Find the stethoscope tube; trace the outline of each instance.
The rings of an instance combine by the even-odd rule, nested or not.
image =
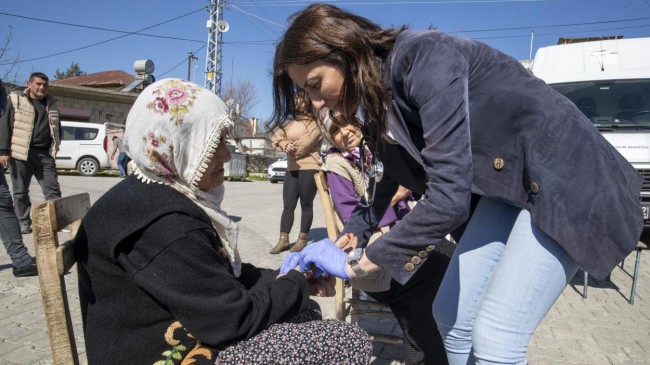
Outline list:
[[[377,183],[382,180],[384,172],[384,167],[382,162],[377,157],[376,140],[372,143],[368,143],[368,138],[364,127],[362,130],[362,139],[359,151],[361,162],[362,181],[364,188],[364,194],[358,203],[363,207],[368,208],[373,205],[375,197]],[[368,151],[370,155],[370,160],[367,171],[365,166],[367,160],[366,155],[366,151]]]

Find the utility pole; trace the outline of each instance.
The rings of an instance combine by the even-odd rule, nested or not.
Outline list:
[[[190,51],[188,51],[188,66],[187,81],[191,81],[191,66],[192,60],[198,60],[198,58]]]
[[[222,60],[222,47],[223,45],[222,34],[228,30],[228,24],[223,21],[223,9],[226,4],[226,0],[209,0],[209,6],[208,10],[210,14],[210,18],[207,23],[208,31],[207,53],[206,60],[206,66],[205,87],[215,93],[216,95],[221,96]]]

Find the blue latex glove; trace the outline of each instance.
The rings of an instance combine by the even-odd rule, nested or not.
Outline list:
[[[285,258],[281,267],[279,271],[280,274],[286,274],[290,271],[299,266],[300,262],[300,254],[296,252],[293,252],[288,254]]]
[[[300,252],[300,268],[302,272],[308,272],[312,263],[316,266],[316,271],[313,276],[317,277],[323,276],[326,273],[343,279],[350,280],[346,270],[347,264],[347,254],[339,248],[329,239],[324,239],[308,245]]]

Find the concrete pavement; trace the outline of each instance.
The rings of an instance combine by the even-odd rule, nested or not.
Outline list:
[[[601,283],[591,280],[588,299],[582,299],[582,275],[577,276],[564,292],[535,333],[530,345],[529,360],[531,364],[560,364],[605,365],[650,364],[650,251],[642,254],[635,305],[628,304],[635,254],[630,255],[623,268],[614,269],[610,282]],[[27,364],[52,364],[43,316],[37,278],[13,278],[10,261],[4,250],[0,250],[0,365]],[[267,252],[277,239],[280,221],[282,184],[271,184],[267,182],[238,182],[226,182],[226,198],[223,204],[228,213],[237,220],[240,228],[240,249],[243,260],[259,266],[278,268],[285,254],[271,255]],[[89,191],[93,202],[105,191],[118,182],[119,178],[101,177],[60,176],[64,196]],[[376,344],[371,364],[402,364],[403,355],[399,347]],[[84,352],[80,325],[81,321],[76,294],[76,274],[74,270],[66,279],[74,314],[73,319],[81,354]],[[314,200],[315,212],[310,239],[316,240],[326,237],[326,231],[318,198]],[[399,333],[399,328],[389,321],[362,316],[360,324],[367,328],[378,328],[389,333]],[[325,316],[333,319],[333,299],[319,299]],[[32,183],[31,194],[34,203],[43,199],[38,184]],[[297,210],[291,239],[295,241],[299,224],[299,211]],[[31,235],[23,235],[31,254],[34,253]]]

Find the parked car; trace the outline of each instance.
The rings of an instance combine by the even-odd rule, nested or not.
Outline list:
[[[111,169],[111,162],[107,152],[108,140],[107,133],[108,123],[100,124],[83,122],[61,121],[62,137],[59,153],[58,151],[56,158],[56,167],[62,169],[76,169],[83,176],[94,176],[102,169]]]
[[[283,181],[286,172],[287,166],[287,157],[283,157],[268,166],[268,178],[271,183],[276,183],[279,181]]]

